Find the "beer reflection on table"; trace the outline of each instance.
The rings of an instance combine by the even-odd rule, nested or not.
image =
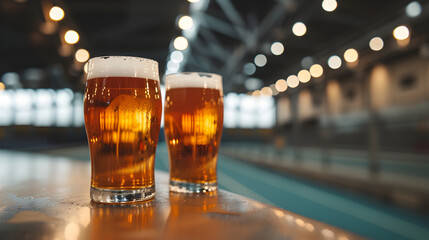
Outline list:
[[[154,201],[142,202],[144,203],[116,205],[108,204],[101,204],[93,202],[91,203],[92,207],[91,212],[91,224],[89,233],[90,239],[161,239],[160,231],[157,231],[158,225],[163,220],[158,218],[163,214],[158,214],[155,206]]]
[[[180,193],[170,192],[169,194],[170,210],[170,214],[167,220],[165,228],[165,239],[222,239],[219,233],[222,229],[222,225],[219,223],[219,219],[212,216],[223,212],[219,208],[219,200],[217,191],[210,192],[197,194]]]

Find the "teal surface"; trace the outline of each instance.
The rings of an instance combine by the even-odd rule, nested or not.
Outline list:
[[[304,216],[324,222],[372,239],[429,239],[429,216],[420,215],[414,212],[384,204],[378,200],[319,184],[303,179],[291,177],[279,172],[275,172],[225,156],[220,155],[218,161],[218,176],[220,188],[266,203],[285,209]],[[168,155],[165,143],[160,143],[157,152],[155,168],[164,171],[168,171]]]

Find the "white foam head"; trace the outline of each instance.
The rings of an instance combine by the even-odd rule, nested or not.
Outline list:
[[[120,56],[105,56],[99,57],[91,58],[88,63],[88,70],[87,79],[97,78],[112,77],[132,77],[148,79],[159,81],[158,62],[150,59],[142,58],[138,57]]]
[[[216,89],[221,91],[223,90],[222,83],[222,76],[215,74],[211,73],[193,72],[186,72],[182,73],[169,74],[166,77],[165,85],[167,90],[175,88],[203,88]]]

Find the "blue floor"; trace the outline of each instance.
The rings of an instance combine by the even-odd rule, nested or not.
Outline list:
[[[407,210],[384,204],[375,199],[329,187],[306,180],[288,176],[281,173],[273,173],[272,171],[225,156],[220,155],[218,162],[218,176],[220,188],[266,203],[288,210],[301,215],[327,223],[372,239],[429,239],[429,216],[424,216]],[[160,143],[158,148],[155,167],[160,170],[168,171],[168,156],[166,147],[164,143]]]

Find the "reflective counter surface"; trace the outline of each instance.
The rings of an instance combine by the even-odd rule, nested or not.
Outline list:
[[[156,171],[156,196],[154,200],[138,204],[116,205],[107,205],[92,203],[89,196],[90,174],[90,163],[62,157],[18,152],[0,151],[0,238],[5,240],[10,239],[177,239],[312,239],[361,239],[359,237],[334,227],[222,190],[209,194],[187,194],[169,193],[168,188],[168,173]]]

